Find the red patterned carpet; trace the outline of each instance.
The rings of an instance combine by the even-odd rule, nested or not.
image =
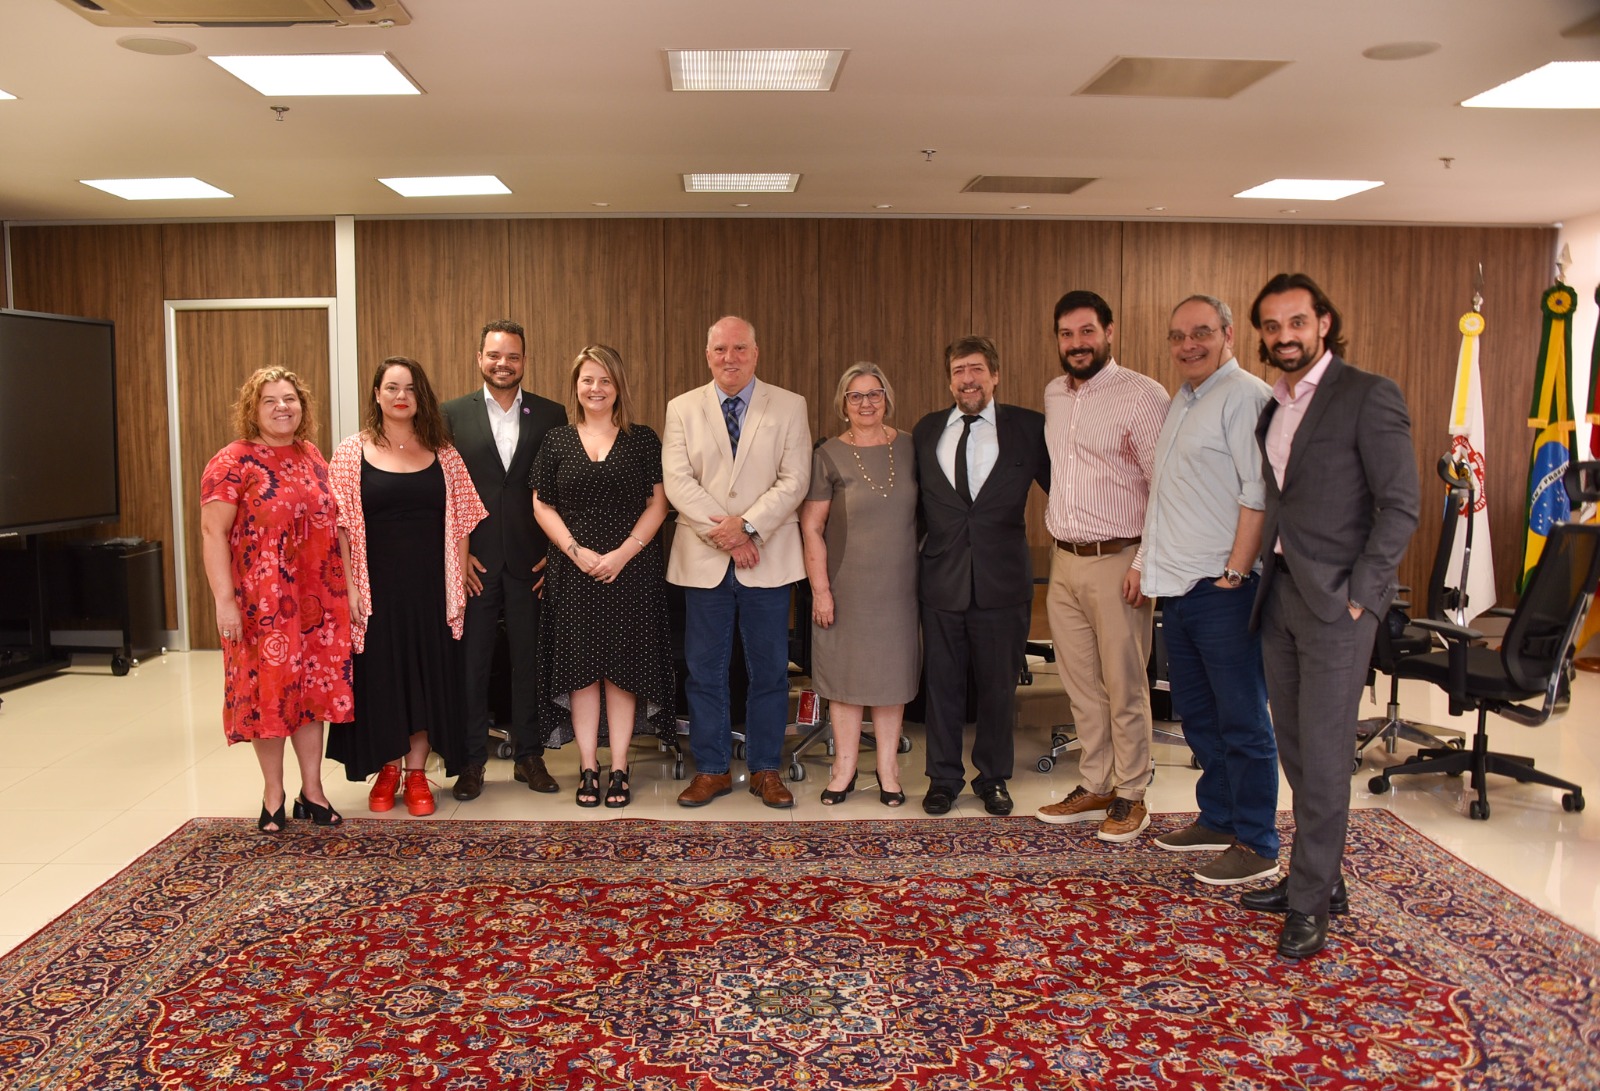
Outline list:
[[[1600,944],[1538,911],[1379,810],[1352,814],[1351,908],[1324,955],[1293,965],[1272,954],[1277,923],[1186,877],[1191,861],[1149,845],[1107,846],[1084,830],[1015,819],[800,823],[444,823],[352,821],[340,832],[297,823],[283,838],[260,837],[248,821],[195,820],[0,962],[0,1087],[313,1091],[548,1089],[882,1091],[1062,1088],[1109,1089],[1400,1088],[1571,1089],[1600,1087]],[[1153,834],[1188,818],[1158,817]]]

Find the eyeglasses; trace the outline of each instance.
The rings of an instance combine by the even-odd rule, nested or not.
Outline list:
[[[1170,344],[1179,345],[1190,339],[1200,342],[1207,341],[1219,331],[1207,326],[1200,326],[1186,332],[1177,330],[1169,330],[1167,337]]]
[[[876,405],[881,403],[885,400],[886,394],[882,387],[867,391],[855,391],[847,392],[844,396],[846,402],[854,407],[866,402]]]

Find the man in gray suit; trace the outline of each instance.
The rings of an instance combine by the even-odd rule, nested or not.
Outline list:
[[[529,479],[532,463],[546,432],[567,423],[566,409],[521,387],[525,366],[525,334],[522,326],[510,320],[495,320],[482,327],[478,360],[484,387],[441,406],[459,452],[490,515],[472,531],[464,577],[468,594],[464,638],[467,702],[467,762],[451,791],[456,800],[474,800],[483,790],[490,722],[489,693],[492,661],[502,616],[511,658],[511,738],[514,745],[514,777],[534,791],[550,793],[559,789],[544,763],[537,705],[539,686],[535,675],[540,612],[539,590],[548,542],[533,518]]]
[[[1359,701],[1376,629],[1397,590],[1396,570],[1418,522],[1419,484],[1405,399],[1392,381],[1345,364],[1341,315],[1322,291],[1306,274],[1278,274],[1262,289],[1251,308],[1251,324],[1261,333],[1260,357],[1282,373],[1256,427],[1265,462],[1266,505],[1261,547],[1262,577],[1250,623],[1261,628],[1268,695],[1281,762],[1292,791],[1296,828],[1288,877],[1270,889],[1243,894],[1244,907],[1287,914],[1276,948],[1282,957],[1296,959],[1314,954],[1326,944],[1329,915],[1348,911],[1341,868],[1348,821],[1350,760],[1354,751]]]

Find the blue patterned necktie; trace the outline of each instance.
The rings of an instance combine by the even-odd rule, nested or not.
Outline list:
[[[722,404],[722,408],[726,423],[732,451],[736,455],[741,432],[740,415],[740,400],[735,396],[726,398]]]

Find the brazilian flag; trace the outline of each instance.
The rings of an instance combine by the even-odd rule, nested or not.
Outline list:
[[[1537,430],[1530,455],[1527,502],[1527,533],[1518,588],[1521,592],[1540,558],[1552,524],[1570,519],[1570,502],[1562,481],[1569,462],[1576,459],[1576,432],[1571,391],[1571,317],[1576,305],[1576,295],[1572,288],[1559,281],[1542,296],[1543,329],[1529,425]]]

